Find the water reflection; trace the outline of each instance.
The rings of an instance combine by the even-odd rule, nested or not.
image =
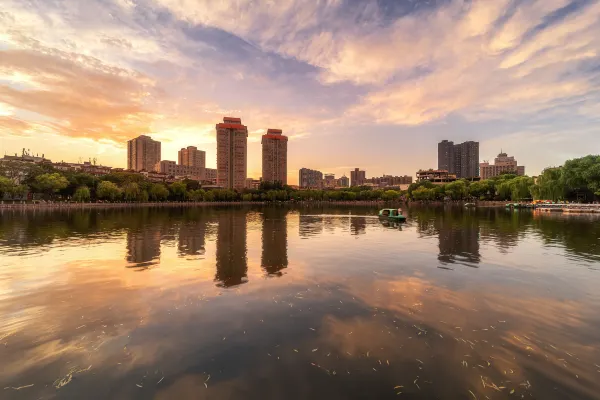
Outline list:
[[[3,399],[84,398],[88,399],[305,398],[349,399],[372,398],[456,399],[517,398],[598,400],[600,396],[600,292],[599,219],[578,216],[568,217],[490,209],[410,208],[406,224],[395,226],[375,218],[376,208],[250,208],[182,209],[0,214],[0,356],[4,362],[0,375]]]
[[[218,222],[216,246],[216,268],[215,279],[218,283],[218,286],[229,287],[238,285],[248,282],[247,273],[248,269],[246,252],[247,248],[246,240],[247,234],[247,217],[244,212],[218,212]]]
[[[207,227],[207,219],[200,216],[184,220],[179,228],[178,249],[180,255],[185,256],[194,256],[203,255],[205,252],[205,239]]]
[[[161,241],[161,234],[160,229],[152,228],[145,228],[138,231],[136,230],[131,230],[127,232],[127,255],[126,260],[131,263],[135,263],[134,267],[146,267],[156,263],[160,257]]]
[[[269,276],[282,276],[282,270],[288,266],[287,247],[287,209],[270,208],[263,211],[262,220],[262,242],[261,265],[265,272]]]

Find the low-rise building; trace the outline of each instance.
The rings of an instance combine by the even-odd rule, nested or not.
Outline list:
[[[427,170],[419,170],[416,175],[417,177],[417,182],[429,181],[434,184],[441,185],[456,181],[457,177],[455,173],[450,173],[446,170],[436,170],[431,169]],[[478,181],[482,179],[479,177],[473,177],[469,178],[462,178],[471,181]]]
[[[259,189],[262,181],[263,180],[259,179],[247,178],[245,187],[246,189],[255,190]]]
[[[450,173],[446,170],[436,170],[430,169],[428,170],[419,170],[416,174],[417,182],[429,181],[435,184],[444,184],[458,180],[455,173]]]
[[[406,176],[400,176],[384,175],[381,177],[376,177],[370,178],[365,180],[365,183],[371,183],[381,188],[390,187],[397,187],[401,185],[409,185],[414,182],[411,176],[404,175]]]
[[[490,164],[487,160],[480,164],[480,171],[481,179],[488,179],[506,173],[512,173],[521,176],[525,175],[525,166],[518,166],[517,162],[513,156],[509,157],[506,153],[502,152],[494,159],[494,164]]]
[[[217,169],[209,168],[205,168],[205,171],[204,182],[209,182],[214,185],[216,185],[217,177]]]
[[[183,177],[191,179],[200,181],[204,179],[205,168],[198,166],[179,165],[175,161],[163,160],[156,164],[155,170],[156,172],[165,173],[169,175],[179,177]]]
[[[326,188],[334,188],[337,186],[337,182],[334,174],[325,174],[324,177],[323,186]]]

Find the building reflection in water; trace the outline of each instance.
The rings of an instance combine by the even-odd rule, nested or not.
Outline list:
[[[157,263],[161,252],[161,235],[160,226],[153,225],[155,226],[146,226],[138,230],[131,230],[127,232],[127,253],[126,260],[131,263],[135,263],[134,267],[147,267]]]
[[[198,221],[183,222],[179,229],[178,250],[179,254],[183,256],[192,256],[203,255],[205,252],[205,241],[207,222],[204,218]]]
[[[302,215],[302,210],[299,216],[299,236],[305,239],[314,236],[321,235],[324,230],[324,219],[322,216],[306,215]]]
[[[351,233],[352,235],[356,235],[365,234],[366,232],[366,226],[367,222],[366,218],[362,217],[351,217],[350,220],[350,227]]]
[[[264,209],[262,216],[262,244],[261,265],[265,272],[269,276],[282,276],[282,270],[288,266],[287,249],[287,209],[269,208]]]
[[[479,224],[478,219],[465,213],[458,214],[441,214],[436,221],[439,240],[439,252],[438,259],[443,263],[465,262],[470,263],[479,263],[481,259],[479,251]]]
[[[246,213],[242,211],[225,210],[218,213],[218,221],[216,245],[216,269],[215,280],[220,287],[231,287],[248,282],[247,273],[248,268],[247,261],[247,218]]]

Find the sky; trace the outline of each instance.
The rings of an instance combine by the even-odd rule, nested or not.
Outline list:
[[[537,175],[544,167],[562,165],[566,159],[600,153],[600,0],[381,0],[377,1],[343,0],[3,0],[0,15],[0,151],[5,154],[20,153],[23,147],[53,160],[74,162],[96,158],[101,165],[126,167],[126,141],[143,133],[162,142],[162,159],[177,160],[177,149],[190,145],[206,151],[207,167],[216,166],[216,125],[225,116],[240,117],[249,130],[248,177],[261,177],[261,136],[269,128],[281,128],[288,137],[288,183],[297,183],[299,169],[305,167],[340,176],[359,166],[370,177],[384,174],[413,175],[419,169],[437,167],[437,143],[443,139],[480,141],[480,161],[491,160],[502,150],[515,157],[529,175]]]

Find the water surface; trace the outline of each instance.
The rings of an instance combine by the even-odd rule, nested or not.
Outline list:
[[[567,217],[490,209],[410,208],[407,224],[380,223],[374,208],[330,208],[242,207],[71,211],[0,214],[0,384],[0,399],[352,399],[377,398],[436,399],[600,399],[600,220],[583,216]]]

